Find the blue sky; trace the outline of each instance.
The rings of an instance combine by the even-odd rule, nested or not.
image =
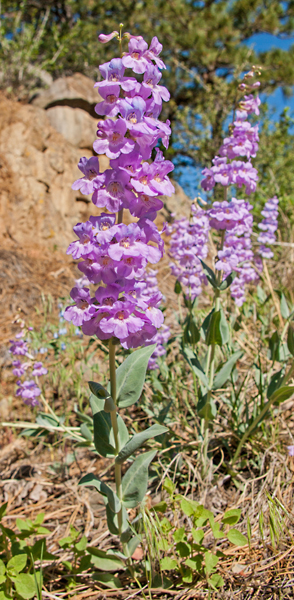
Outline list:
[[[278,48],[286,50],[294,43],[294,37],[286,39],[282,39],[270,34],[264,33],[253,35],[246,43],[247,46],[254,48],[256,52],[261,52],[266,51],[272,48]],[[182,169],[182,174],[178,179],[179,183],[184,189],[187,195],[193,198],[200,192],[201,168],[196,168],[189,166]],[[294,93],[292,97],[285,98],[281,89],[277,89],[271,96],[260,95],[262,102],[266,99],[269,106],[274,109],[273,115],[273,119],[277,119],[286,106],[290,108],[290,114],[294,115]]]

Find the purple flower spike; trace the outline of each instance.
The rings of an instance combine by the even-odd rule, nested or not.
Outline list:
[[[13,369],[13,371],[12,371],[15,376],[20,377],[23,375],[24,375],[25,371],[24,363],[21,363],[20,359],[15,361],[12,361]]]
[[[114,314],[108,318],[103,318],[100,323],[100,327],[102,331],[109,334],[110,333],[115,337],[122,339],[126,338],[130,333],[135,333],[139,331],[144,325],[144,321],[140,318],[132,315],[133,309],[134,308],[132,303],[122,302],[116,302],[116,310]]]
[[[11,345],[9,349],[10,353],[17,355],[24,356],[28,355],[28,348],[27,343],[22,340],[10,340]]]

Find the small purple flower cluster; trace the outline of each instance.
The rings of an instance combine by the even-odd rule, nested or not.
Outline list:
[[[204,210],[192,205],[191,207],[192,215],[190,220],[183,218],[175,221],[167,227],[167,231],[171,236],[169,255],[175,262],[170,263],[171,272],[187,290],[186,296],[193,299],[201,294],[203,284],[207,283],[201,264],[200,259],[206,259],[208,252],[208,246],[207,246],[209,230],[210,228],[208,215]]]
[[[266,258],[272,258],[274,255],[271,249],[264,244],[271,244],[275,242],[276,238],[275,233],[277,229],[278,225],[278,207],[279,201],[276,196],[267,201],[263,210],[261,213],[264,218],[258,226],[259,229],[262,230],[257,239],[257,240],[261,245],[258,251],[261,257]]]
[[[220,156],[216,156],[213,160],[213,166],[202,171],[204,178],[201,183],[202,188],[206,191],[211,191],[217,182],[224,186],[234,185],[240,188],[245,184],[245,193],[249,194],[255,191],[258,178],[257,171],[252,165],[250,159],[256,156],[259,138],[258,133],[258,125],[252,127],[247,118],[250,113],[259,114],[260,99],[251,94],[244,97],[244,100],[239,103],[239,108],[236,112],[236,119],[233,124],[232,129],[232,134],[225,138],[219,152]],[[260,85],[258,81],[250,87],[254,89]],[[243,158],[248,160],[235,160],[239,157]]]
[[[162,356],[166,354],[166,350],[164,346],[167,343],[170,336],[170,328],[166,325],[164,323],[156,333],[152,339],[152,344],[157,343],[156,347],[148,362],[148,369],[153,370],[160,368],[157,362],[158,357]],[[147,295],[154,294],[161,294],[162,301],[164,298],[159,290],[158,286],[157,275],[157,271],[153,269],[145,270],[144,278],[145,288],[145,292]],[[143,295],[145,293],[141,287]],[[141,285],[144,283],[142,281]]]
[[[30,340],[28,336],[26,340],[22,339],[33,329],[30,327],[26,329],[24,321],[17,319],[17,321],[20,325],[21,331],[16,335],[14,340],[10,340],[11,345],[9,349],[10,353],[16,356],[24,357],[28,359],[25,363],[18,359],[12,361],[13,370],[13,374],[18,377],[22,377],[28,371],[32,372],[29,374],[34,377],[42,376],[47,374],[47,370],[40,361],[36,361],[29,348]],[[31,406],[35,406],[39,404],[37,398],[42,393],[36,381],[32,379],[21,381],[20,378],[17,382],[18,388],[16,392],[16,395],[21,397],[25,403]]]
[[[94,205],[109,211],[75,226],[74,230],[79,239],[69,245],[68,252],[76,259],[82,259],[78,266],[91,285],[102,283],[92,298],[89,288],[80,285],[72,289],[71,294],[74,304],[67,308],[64,315],[65,319],[81,327],[84,334],[95,335],[103,340],[117,337],[125,348],[130,348],[153,342],[153,338],[163,321],[163,316],[158,307],[161,299],[160,292],[147,291],[144,285],[144,275],[147,263],[155,264],[162,257],[164,244],[154,222],[157,212],[164,206],[160,196],[172,194],[175,190],[167,175],[174,169],[172,162],[164,159],[162,152],[156,146],[160,139],[167,149],[171,132],[169,120],[165,123],[157,120],[162,108],[162,101],[170,99],[168,90],[159,84],[161,77],[160,69],[166,67],[159,57],[162,47],[155,36],[152,40],[149,48],[141,36],[136,37],[125,34],[129,39],[129,52],[100,66],[103,80],[95,84],[103,100],[95,106],[96,113],[108,117],[98,122],[97,139],[92,146],[97,154],[106,154],[110,159],[110,168],[100,174],[98,157],[82,158],[78,165],[84,176],[73,183],[73,189],[80,189],[83,194],[91,194]],[[127,209],[139,221],[126,225],[121,222],[123,209]],[[144,74],[142,81],[124,75],[126,68],[131,68],[137,74]],[[103,43],[119,35],[114,32],[106,36],[101,34],[100,39]],[[154,148],[156,155],[154,162],[150,160]]]
[[[244,302],[246,298],[245,293],[245,285],[258,280],[258,276],[252,265],[254,258],[254,254],[251,248],[251,238],[253,222],[253,218],[251,213],[252,207],[249,203],[241,199],[232,198],[231,202],[214,202],[212,208],[207,211],[210,221],[210,226],[215,229],[225,231],[223,247],[218,251],[215,269],[223,272],[223,278],[227,277],[233,271],[238,273],[230,287],[230,292],[237,306],[241,306]]]

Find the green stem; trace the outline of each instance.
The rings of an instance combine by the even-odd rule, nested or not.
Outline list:
[[[110,377],[111,395],[115,405],[116,405],[116,374],[115,355],[116,347],[114,343],[114,339],[112,337],[109,342],[109,363]],[[116,452],[119,453],[120,449],[120,445],[118,429],[117,416],[116,409],[110,412],[111,420],[115,442]],[[122,485],[121,464],[115,464],[115,476],[116,492],[120,502],[122,498]],[[121,537],[122,529],[122,507],[118,514],[118,526],[119,534]]]

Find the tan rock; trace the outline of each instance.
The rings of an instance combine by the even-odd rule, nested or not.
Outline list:
[[[55,106],[47,110],[46,113],[52,126],[68,141],[73,145],[82,148],[87,148],[92,150],[93,142],[96,137],[97,125],[98,117],[94,118],[90,116],[87,112],[79,108],[72,108],[68,106]]]
[[[35,106],[46,109],[56,106],[69,106],[73,108],[78,108],[82,109],[95,117],[96,114],[94,110],[95,105],[102,99],[94,85],[95,82],[91,79],[79,73],[76,73],[72,76],[59,78],[54,81],[50,87],[42,91],[31,99],[31,103]]]

